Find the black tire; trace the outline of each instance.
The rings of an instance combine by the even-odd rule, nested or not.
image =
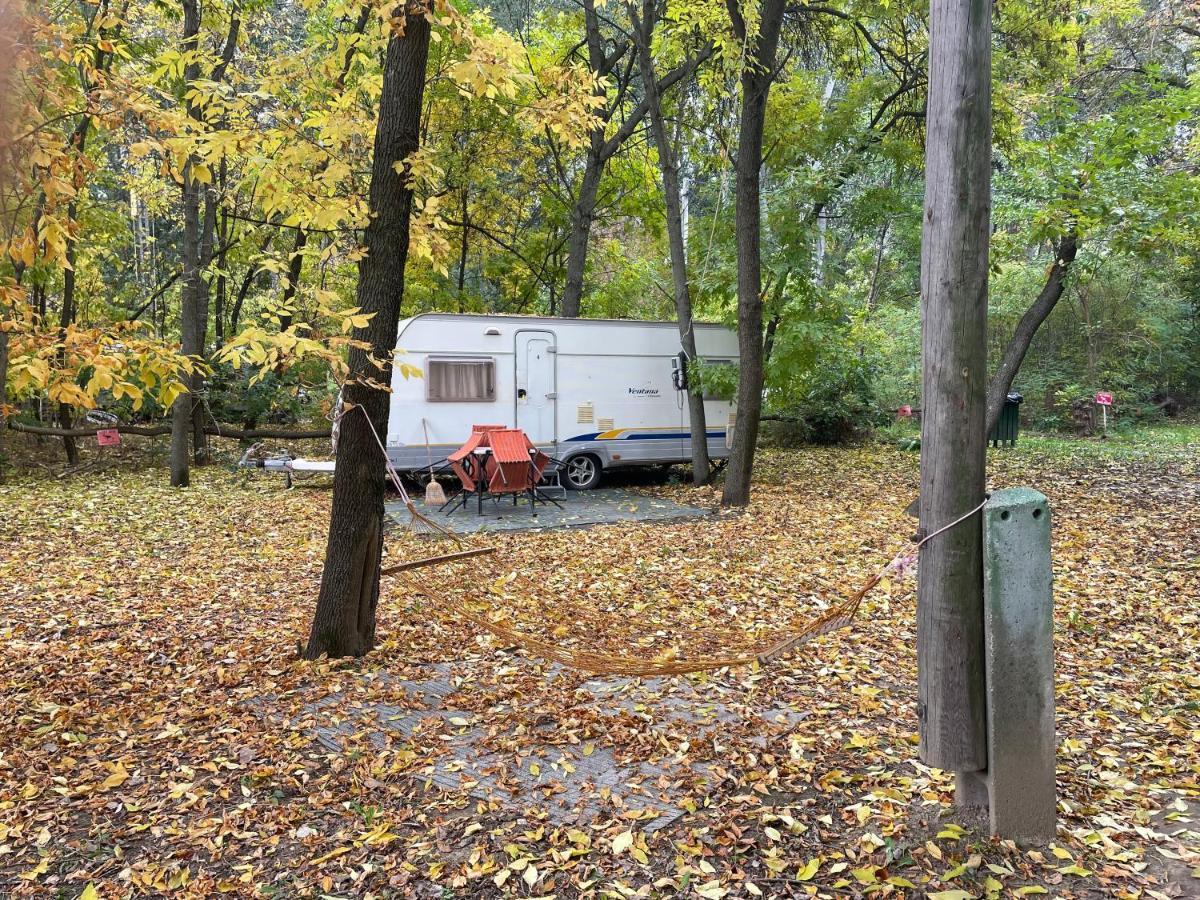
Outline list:
[[[592,454],[579,454],[568,459],[564,464],[561,476],[561,483],[570,490],[589,490],[595,488],[600,481],[602,466],[599,458]]]

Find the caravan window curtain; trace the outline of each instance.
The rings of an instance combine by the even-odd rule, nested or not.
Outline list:
[[[495,361],[491,358],[428,358],[425,375],[427,400],[434,402],[489,402],[495,400]]]

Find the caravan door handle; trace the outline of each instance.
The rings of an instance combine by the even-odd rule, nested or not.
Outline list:
[[[558,396],[556,392],[551,392],[545,394],[546,399],[556,400]]]

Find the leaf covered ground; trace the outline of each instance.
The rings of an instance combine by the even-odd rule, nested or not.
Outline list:
[[[767,666],[667,679],[606,679],[548,664],[471,628],[454,614],[459,605],[570,647],[643,657],[691,657],[756,648],[811,618],[902,550],[915,524],[900,512],[915,495],[917,456],[882,446],[764,453],[750,511],[692,521],[494,536],[497,556],[388,581],[379,616],[380,647],[364,660],[298,662],[319,580],[330,492],[215,466],[197,472],[192,490],[172,491],[161,468],[122,467],[64,478],[20,478],[0,486],[0,838],[0,893],[5,896],[554,897],[1015,896],[1164,897],[1200,895],[1200,674],[1200,445],[1184,440],[1116,449],[1095,443],[1033,441],[990,457],[992,486],[1035,485],[1050,497],[1054,518],[1060,831],[1054,845],[1030,850],[991,840],[951,813],[952,778],[916,762],[914,583],[892,580],[870,596],[854,625]],[[633,777],[613,787],[579,781],[578,772],[600,757]],[[430,543],[399,528],[391,533],[388,560],[429,555]],[[399,687],[433,677],[443,686],[444,715]],[[713,506],[714,492],[664,483],[647,489],[682,502]],[[465,740],[490,763],[483,776],[455,755]],[[379,709],[411,713],[406,731],[382,726]],[[315,740],[322,728],[337,730],[337,743]]]

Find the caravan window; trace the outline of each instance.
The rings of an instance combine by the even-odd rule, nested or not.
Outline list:
[[[435,402],[490,402],[495,400],[495,360],[490,358],[428,358],[426,368],[426,399]]]

